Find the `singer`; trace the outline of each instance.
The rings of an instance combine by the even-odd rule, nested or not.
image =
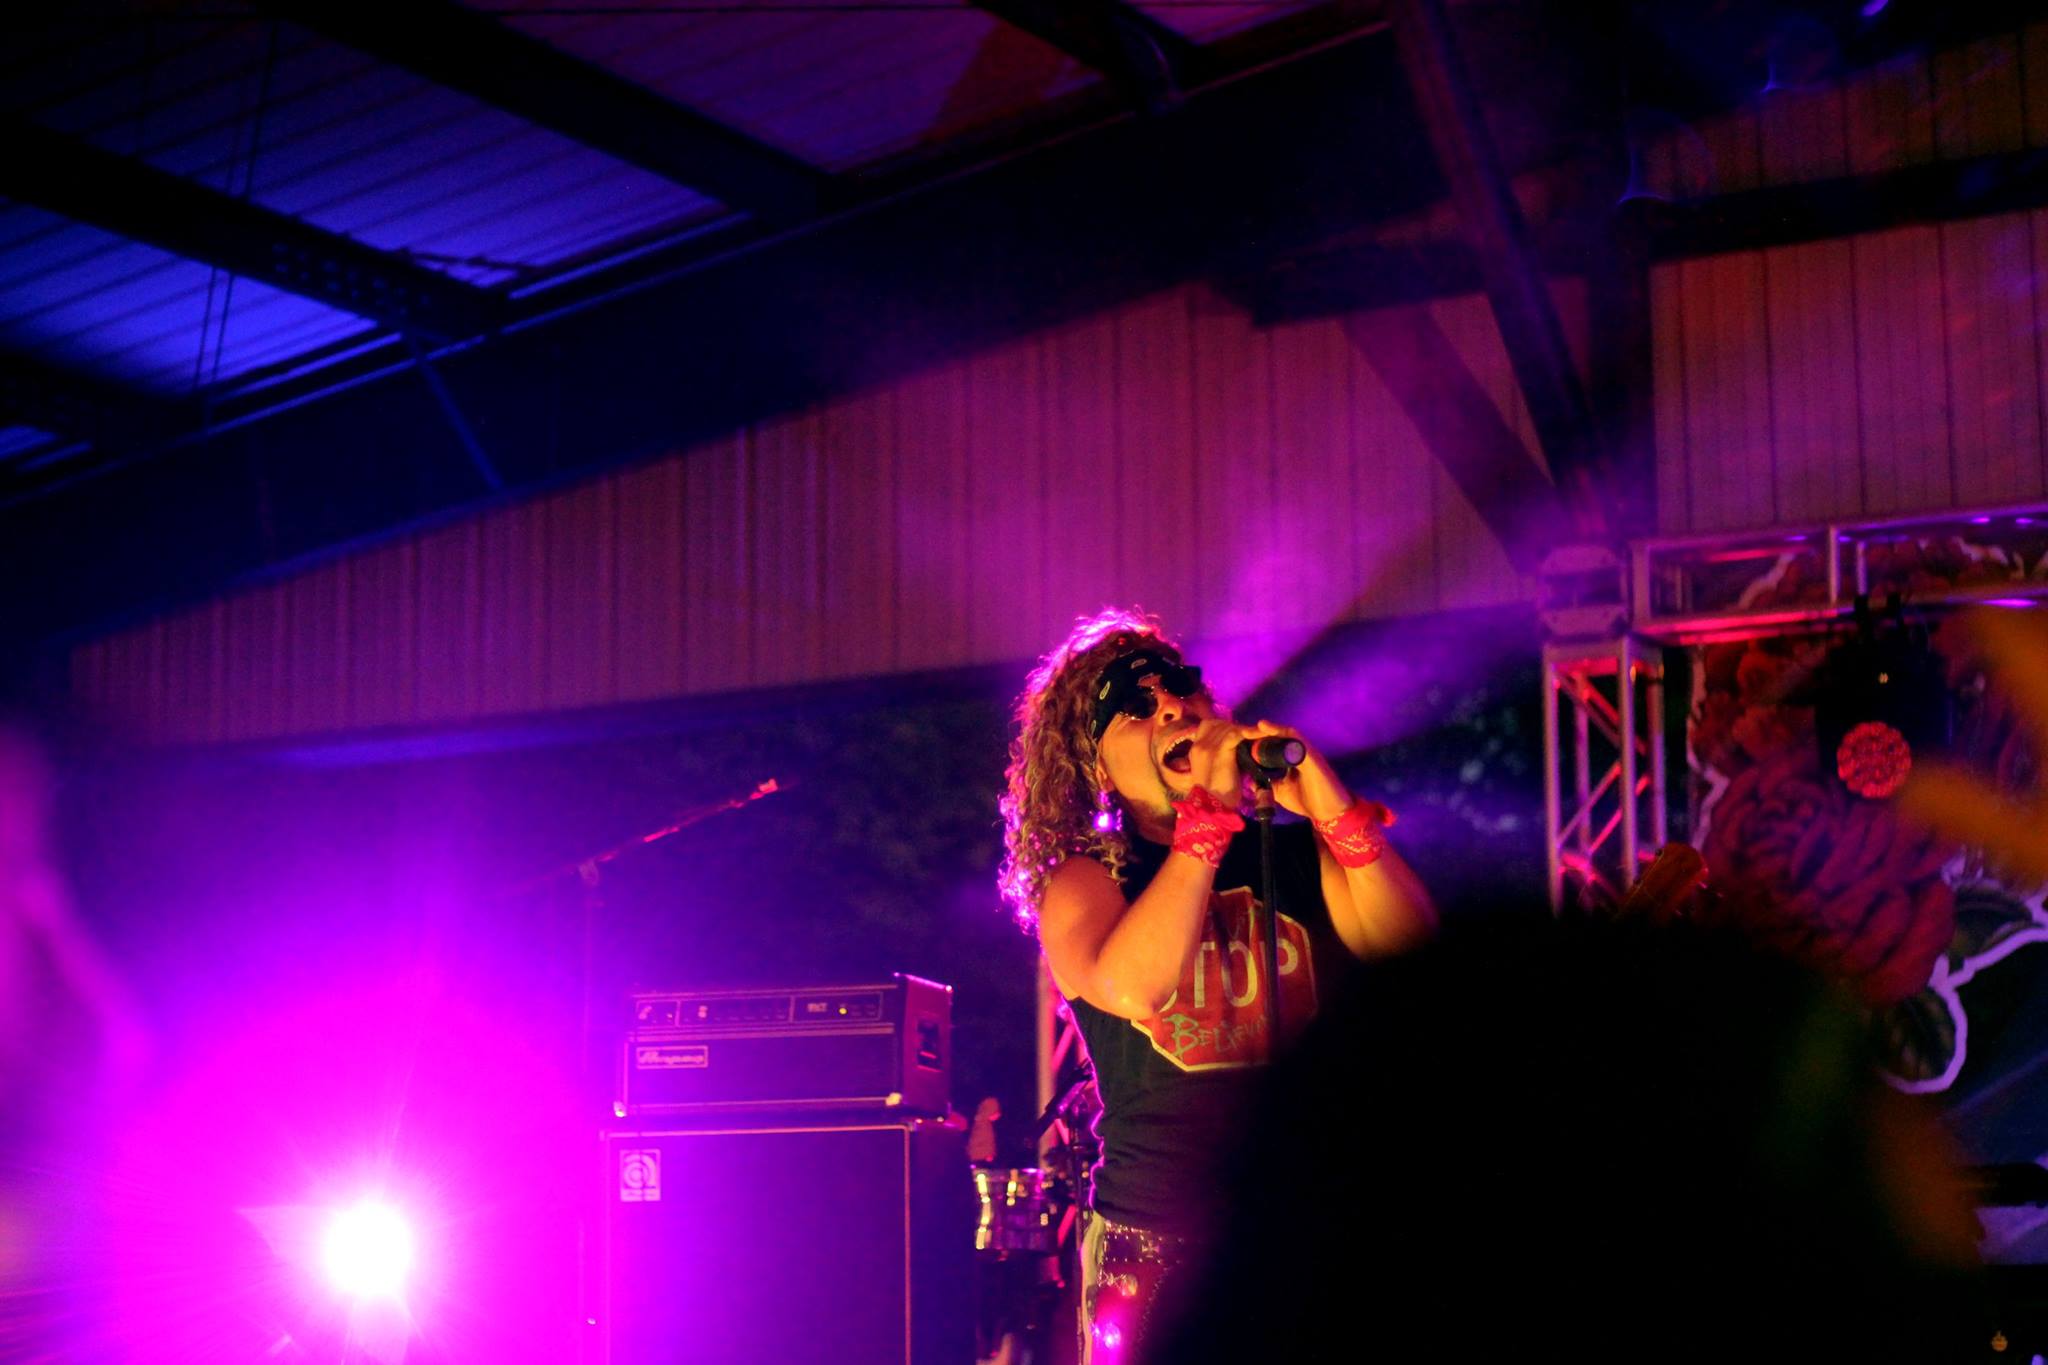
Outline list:
[[[1053,980],[1068,1001],[1093,1061],[1104,1110],[1097,1129],[1104,1145],[1082,1243],[1081,1353],[1084,1365],[1112,1338],[1132,1346],[1163,1291],[1170,1303],[1178,1267],[1196,1255],[1223,1202],[1219,1164],[1252,1102],[1255,1072],[1276,1050],[1268,1031],[1259,845],[1246,817],[1241,744],[1279,737],[1302,741],[1301,763],[1272,780],[1277,804],[1307,820],[1275,829],[1281,1031],[1290,1037],[1312,1018],[1344,961],[1397,952],[1431,933],[1436,914],[1423,887],[1386,840],[1386,808],[1353,797],[1312,742],[1285,725],[1235,723],[1151,616],[1114,609],[1078,623],[1070,637],[1041,660],[1018,700],[1002,805],[1007,836],[1001,890],[1022,921],[1035,925]],[[1281,746],[1258,745],[1262,761]]]

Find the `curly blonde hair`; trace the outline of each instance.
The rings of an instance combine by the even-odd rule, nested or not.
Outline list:
[[[1013,710],[1017,729],[1009,748],[1006,788],[999,804],[1004,818],[1006,855],[998,877],[1001,894],[1023,927],[1032,929],[1050,874],[1066,857],[1093,856],[1120,880],[1129,845],[1118,820],[1099,821],[1099,793],[1095,778],[1097,744],[1090,735],[1096,679],[1112,660],[1138,647],[1150,647],[1180,657],[1155,617],[1135,608],[1108,608],[1077,621],[1068,638],[1039,660]]]

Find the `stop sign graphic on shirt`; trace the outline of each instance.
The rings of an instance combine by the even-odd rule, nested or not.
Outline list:
[[[1183,1070],[1196,1071],[1264,1064],[1273,1053],[1268,1031],[1263,930],[1264,906],[1244,887],[1212,894],[1203,936],[1173,996],[1158,1015],[1133,1022],[1164,1057]],[[1284,914],[1279,916],[1278,944],[1281,1030],[1287,1039],[1297,1036],[1316,1013],[1317,1005],[1307,932],[1299,922]]]

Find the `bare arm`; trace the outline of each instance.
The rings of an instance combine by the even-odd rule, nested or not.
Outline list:
[[[1054,981],[1069,999],[1083,999],[1116,1016],[1139,1020],[1159,1014],[1172,998],[1200,941],[1216,869],[1200,858],[1174,850],[1142,893],[1127,903],[1121,886],[1092,858],[1070,857],[1053,872],[1039,911],[1039,933]],[[1224,724],[1205,727],[1189,756],[1195,784],[1234,803],[1242,782],[1235,759],[1236,726]],[[1154,830],[1155,837],[1170,838],[1172,833]]]
[[[1158,1014],[1169,1002],[1200,939],[1216,870],[1198,858],[1173,852],[1141,895],[1126,903],[1122,889],[1099,863],[1088,857],[1070,857],[1052,875],[1039,913],[1039,934],[1054,981],[1069,999],[1080,998],[1120,1018],[1143,1019]]]
[[[1418,945],[1434,933],[1438,923],[1435,908],[1418,877],[1390,846],[1375,862],[1361,868],[1342,867],[1318,839],[1321,885],[1337,933],[1350,952],[1361,959],[1391,955]]]

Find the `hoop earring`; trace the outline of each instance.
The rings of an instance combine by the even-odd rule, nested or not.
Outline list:
[[[1104,788],[1098,787],[1096,794],[1096,812],[1093,818],[1094,829],[1101,833],[1109,833],[1121,831],[1121,808],[1112,800],[1108,791]]]

